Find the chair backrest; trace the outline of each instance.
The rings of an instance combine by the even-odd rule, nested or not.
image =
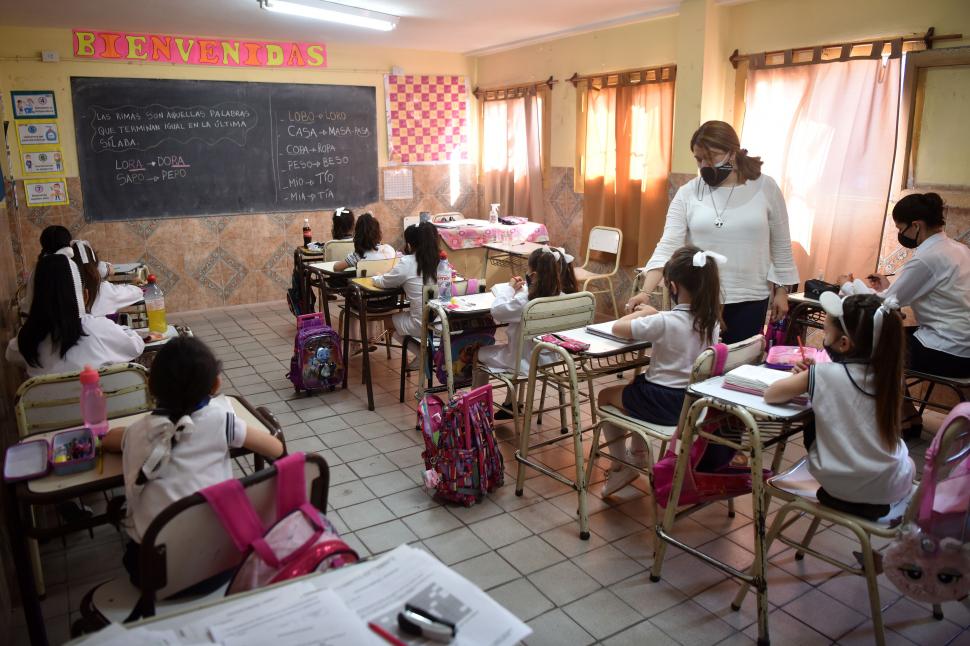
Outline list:
[[[23,436],[80,425],[84,422],[81,417],[79,372],[68,372],[30,378],[19,387],[15,399],[15,413],[19,435]],[[121,417],[151,410],[154,405],[148,389],[148,372],[143,366],[132,363],[106,365],[99,368],[100,382],[107,401],[108,418]]]
[[[141,545],[142,594],[153,610],[155,599],[164,599],[208,578],[237,566],[244,556],[236,548],[214,511],[199,492],[172,503],[154,519],[146,531]],[[269,467],[240,480],[251,503],[265,526],[269,527],[276,519],[276,467]],[[304,466],[308,501],[322,512],[326,511],[329,477],[328,465],[322,456],[306,453]]]
[[[359,277],[374,276],[382,274],[391,270],[397,262],[397,258],[388,258],[390,259],[366,260],[359,260],[356,269],[356,275]]]
[[[590,231],[587,245],[588,251],[593,251],[619,255],[623,236],[622,230],[612,227],[594,226]]]
[[[664,311],[670,310],[672,305],[669,290],[662,280],[650,295],[658,298],[661,304],[660,309]],[[642,270],[637,270],[631,289],[631,298],[638,295],[642,290],[645,280],[647,272]]]
[[[516,356],[521,357],[525,342],[537,336],[587,326],[594,322],[595,314],[595,296],[589,292],[576,292],[578,293],[536,299],[529,301],[523,312],[519,338],[516,342]],[[515,370],[517,375],[520,362],[516,361]]]
[[[325,262],[344,260],[354,249],[353,240],[331,240],[324,243],[323,253]]]
[[[765,353],[765,340],[763,335],[756,335],[744,340],[728,345],[728,354],[723,371],[725,373],[741,365],[748,364],[758,364],[763,361]],[[710,377],[714,369],[715,354],[713,349],[707,348],[694,362],[690,378],[691,383],[702,381]]]
[[[419,224],[420,220],[420,216],[404,216],[402,224],[402,231],[410,226]]]
[[[431,222],[434,223],[447,222],[466,219],[461,212],[444,212],[442,213],[438,213],[431,216]]]

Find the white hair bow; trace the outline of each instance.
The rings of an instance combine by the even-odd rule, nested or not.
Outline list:
[[[894,297],[886,297],[883,301],[879,308],[878,307],[873,316],[873,337],[871,355],[873,358],[877,350],[881,334],[884,316],[900,309],[900,302]]]
[[[696,252],[693,257],[693,267],[704,267],[707,263],[707,258],[713,259],[717,265],[725,265],[728,259],[723,255],[712,251],[705,250]]]
[[[71,247],[64,247],[55,252],[55,255],[62,255],[68,259],[68,267],[71,275],[75,293],[79,317],[86,313],[86,309],[84,303],[83,290],[79,270],[76,264],[70,260],[74,257],[74,253]]]
[[[349,211],[350,210],[345,207],[338,207],[334,212],[335,215],[339,216],[349,212]]]
[[[190,433],[195,429],[193,419],[188,415],[182,416],[174,425],[168,417],[156,415],[151,415],[149,419],[149,425],[147,432],[150,448],[149,454],[143,463],[140,470],[146,480],[152,480],[160,476],[171,458],[172,449],[175,443],[176,434]]]
[[[568,254],[563,247],[551,247],[547,245],[540,248],[545,252],[543,253],[552,253],[557,259],[569,264],[574,261],[574,257]]]
[[[76,246],[79,254],[80,260],[82,264],[88,264],[94,257],[94,253],[88,241],[84,240],[73,240],[72,245]]]
[[[861,279],[857,278],[850,282],[845,282],[841,287],[840,292],[843,296],[865,294],[874,294],[876,292],[865,284]]]

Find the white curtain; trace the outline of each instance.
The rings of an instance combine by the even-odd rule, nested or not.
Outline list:
[[[543,222],[542,171],[541,159],[542,107],[542,97],[533,90],[526,97],[484,102],[483,109],[482,144],[482,183],[484,191],[484,208],[493,203],[501,204],[500,213],[525,217]]]
[[[752,154],[761,156],[764,161],[763,171],[777,180],[786,198],[796,263],[803,279],[820,277],[833,282],[838,275],[850,272],[863,276],[876,269],[893,164],[900,78],[900,59],[857,60],[773,69],[753,69],[748,76],[742,141]]]

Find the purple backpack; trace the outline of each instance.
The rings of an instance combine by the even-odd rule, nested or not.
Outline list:
[[[297,316],[296,322],[297,328],[290,370],[287,376],[293,384],[296,392],[318,390],[326,387],[333,391],[342,380],[343,363],[341,353],[341,340],[339,334],[326,324],[323,312]]]
[[[314,572],[321,572],[358,562],[359,558],[356,552],[341,540],[336,530],[321,512],[307,501],[303,453],[296,453],[275,461],[277,473],[276,523],[266,529],[239,481],[233,479],[208,487],[200,492],[212,508],[239,551],[245,554],[226,591],[226,595],[247,591]]]
[[[478,501],[486,494],[500,487],[504,481],[504,462],[493,433],[494,422],[491,385],[486,385],[467,392],[458,394],[446,405],[434,394],[423,398],[420,405],[421,426],[426,448],[422,455],[425,461],[425,484],[430,489],[435,489],[441,498],[468,506]]]

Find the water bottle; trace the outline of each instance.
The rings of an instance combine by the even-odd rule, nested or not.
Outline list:
[[[303,228],[302,227],[303,243],[304,247],[308,246],[312,241],[312,233],[308,218],[305,218]]]
[[[164,296],[162,291],[157,284],[155,275],[148,275],[148,285],[145,290],[144,297],[147,311],[149,331],[164,334],[167,330],[166,314]]]
[[[80,400],[80,405],[83,424],[91,430],[93,434],[99,438],[106,434],[109,429],[107,418],[107,402],[100,386],[100,377],[98,371],[89,365],[85,365],[80,374],[81,391]]]
[[[499,211],[500,203],[493,203],[490,205],[489,220],[490,225],[497,225],[499,220]]]
[[[440,251],[440,260],[436,271],[436,275],[438,288],[438,298],[442,301],[450,301],[452,294],[452,272],[451,267],[447,259],[447,253],[444,251]]]

